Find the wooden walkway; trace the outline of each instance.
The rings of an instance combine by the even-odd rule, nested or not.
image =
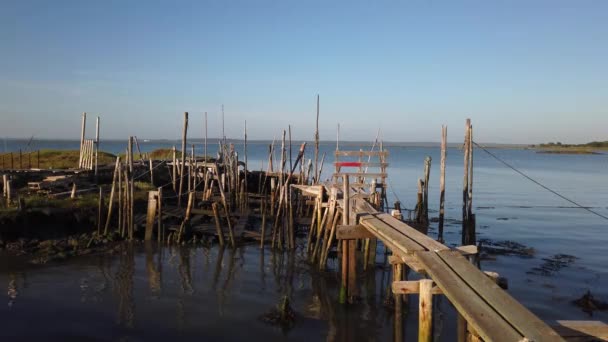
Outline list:
[[[469,262],[460,251],[451,249],[388,214],[376,211],[366,200],[355,198],[351,200],[352,216],[356,217],[356,223],[384,242],[407,265],[428,275],[440,290],[450,301],[470,326],[468,330],[474,330],[484,341],[520,341],[526,339],[530,341],[563,341],[559,334],[533,314],[501,288],[489,277]],[[398,288],[400,284],[409,282],[397,282],[394,287]]]

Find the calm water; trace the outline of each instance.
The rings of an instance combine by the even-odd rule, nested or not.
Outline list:
[[[346,310],[337,303],[338,278],[334,271],[320,274],[310,269],[299,251],[293,254],[273,254],[267,250],[263,253],[254,245],[222,251],[217,247],[185,249],[167,248],[160,250],[137,245],[118,255],[86,258],[36,268],[5,262],[0,270],[0,283],[7,286],[6,306],[0,306],[0,316],[6,329],[0,330],[0,337],[27,340],[37,337],[112,340],[162,340],[177,335],[184,339],[230,340],[251,339],[318,340],[322,339],[387,340],[393,337],[392,313],[383,306],[388,273],[380,265],[384,261],[383,249],[379,249],[377,257],[378,268],[361,279],[363,299],[360,305]],[[608,300],[608,222],[568,203],[506,168],[481,150],[475,150],[474,208],[477,215],[478,237],[498,241],[511,240],[535,249],[534,257],[501,256],[482,262],[482,269],[496,271],[509,279],[510,293],[543,319],[596,319],[608,321],[608,313],[595,312],[592,318],[570,303],[589,289],[599,299]],[[560,155],[540,154],[527,150],[492,149],[492,152],[551,188],[600,213],[608,216],[608,155]],[[389,151],[389,202],[400,200],[405,207],[414,208],[416,194],[416,179],[422,176],[424,156],[433,157],[430,192],[431,216],[437,216],[439,148],[386,146]],[[447,161],[446,197],[447,219],[459,220],[463,169],[461,151],[450,148]],[[294,328],[287,331],[262,323],[258,317],[275,305],[284,294],[289,294],[298,315]],[[454,331],[451,306],[444,300],[438,304],[444,318],[435,323],[443,340],[449,340]],[[250,169],[265,168],[267,144],[249,144],[248,155]],[[547,276],[534,269],[547,264],[546,259],[558,254],[574,256],[573,262],[560,265]],[[413,296],[405,329],[407,336],[414,337],[417,331],[416,300]],[[449,223],[444,234],[448,244],[457,244],[460,240],[460,223]],[[34,142],[34,148],[78,148],[78,142]],[[141,142],[143,151],[172,146],[175,142]],[[322,145],[322,151],[327,153],[324,175],[328,175],[335,145]],[[101,148],[111,152],[124,152],[125,142],[106,142]],[[7,150],[19,148],[18,142],[8,141]],[[209,152],[217,148],[209,144]]]

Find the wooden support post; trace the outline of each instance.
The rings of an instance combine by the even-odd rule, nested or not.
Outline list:
[[[99,190],[98,207],[97,229],[97,235],[98,237],[101,233],[102,218],[103,200],[103,193],[102,188],[103,187],[99,186]]]
[[[419,307],[419,323],[418,342],[431,342],[433,339],[432,329],[432,325],[433,293],[432,295],[433,281],[430,279],[421,279],[420,282]]]
[[[393,295],[394,301],[394,305],[395,313],[394,317],[395,323],[395,341],[403,341],[403,306],[402,295],[394,293]],[[393,284],[402,280],[403,264],[398,263],[393,265]]]
[[[6,187],[6,205],[9,207],[12,201],[12,180],[8,180],[7,179],[5,189]]]
[[[181,151],[182,155],[181,157],[180,172],[180,177],[178,197],[178,207],[182,206],[181,205],[181,199],[183,187],[183,178],[185,174],[184,171],[186,151],[187,136],[188,122],[188,112],[184,112],[184,123],[182,137],[182,147]]]
[[[172,151],[172,181],[173,191],[177,193],[177,163],[176,152],[176,148],[177,147],[173,146]]]
[[[224,241],[223,230],[222,232],[220,217],[218,208],[218,204],[217,202],[213,202],[212,204],[212,208],[216,227],[216,231],[218,238],[219,245],[223,247],[224,245]],[[262,242],[263,244],[263,239]]]
[[[260,248],[262,249],[264,248],[265,240],[266,217],[266,213],[267,209],[266,208],[267,204],[266,197],[262,195],[261,201],[261,205],[260,203],[261,209],[262,221],[261,225],[261,229]]]
[[[314,179],[313,184],[317,184],[319,181],[318,167],[319,167],[318,163],[319,155],[319,106],[319,95],[317,95],[317,108],[315,138],[315,154],[314,152],[315,160]]]
[[[468,242],[468,233],[467,235],[468,225],[467,223],[468,219],[467,211],[468,205],[468,188],[469,174],[468,176],[469,168],[469,154],[470,150],[468,144],[469,144],[470,124],[470,119],[467,119],[465,126],[465,135],[463,151],[464,151],[464,167],[463,186],[462,195],[463,199],[462,210],[462,239],[461,244],[464,245],[470,244]]]
[[[164,241],[164,233],[162,221],[162,187],[157,188],[158,194],[158,198],[157,200],[158,204],[157,215],[158,219],[157,232],[157,237],[159,242]]]
[[[438,241],[443,242],[444,217],[445,213],[445,170],[446,166],[447,144],[447,126],[442,126],[441,154],[440,167],[440,206],[439,213],[438,236]]]
[[[72,183],[72,188],[70,197],[71,199],[75,199],[76,197],[76,183]]]
[[[157,198],[159,193],[156,191],[148,191],[148,201],[146,221],[145,235],[144,240],[148,241],[152,239],[156,213],[158,206]]]
[[[149,163],[150,181],[151,185],[154,185],[154,176],[153,169],[154,171],[153,162],[151,158],[149,159]]]
[[[8,176],[7,174],[3,174],[2,179],[3,177],[3,197],[7,198],[7,188]]]
[[[424,224],[427,225],[429,221],[428,216],[428,198],[429,180],[430,176],[431,162],[432,160],[430,156],[425,157],[424,172],[424,178],[425,176],[424,185],[424,192],[423,196],[424,210],[423,216]]]
[[[98,160],[99,146],[99,142],[100,122],[100,118],[101,117],[97,116],[96,121],[96,129],[95,148],[95,154],[94,169],[94,173],[96,177],[98,173]]]
[[[110,225],[110,220],[112,216],[112,208],[114,201],[114,194],[116,190],[116,181],[117,177],[120,172],[119,166],[120,164],[120,157],[116,157],[116,165],[114,165],[114,174],[112,177],[112,188],[110,191],[110,199],[108,202],[108,217],[106,217],[106,224],[103,231],[103,234],[106,235],[108,234],[108,228]]]

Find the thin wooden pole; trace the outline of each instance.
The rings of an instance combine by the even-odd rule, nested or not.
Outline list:
[[[468,215],[468,200],[469,162],[469,154],[470,150],[468,145],[470,140],[469,136],[470,134],[470,119],[467,119],[465,126],[465,138],[463,150],[464,152],[464,166],[463,187],[462,194],[463,198],[462,211],[462,245],[467,245]]]
[[[348,291],[349,275],[349,245],[348,240],[342,240],[342,284],[341,288],[339,301],[343,304],[347,301],[349,295]],[[346,226],[349,225],[349,187],[349,176],[344,174],[343,179],[343,203],[342,224]]]
[[[441,154],[440,167],[440,207],[439,214],[438,237],[439,242],[443,242],[444,217],[445,211],[444,207],[445,205],[445,170],[446,166],[447,144],[447,126],[442,126]]]
[[[96,121],[96,129],[95,148],[95,158],[94,173],[96,177],[98,173],[98,162],[99,146],[99,142],[100,122],[100,118],[101,117],[97,116]]]
[[[172,181],[173,191],[177,193],[177,163],[176,152],[176,148],[177,147],[173,146],[172,151]]]
[[[157,210],[158,220],[157,237],[159,242],[164,241],[164,232],[162,222],[163,218],[162,217],[162,187],[157,188],[158,194],[158,208]]]
[[[317,95],[317,102],[316,121],[315,142],[315,174],[314,183],[318,183],[318,175],[319,147],[319,95]]]
[[[151,158],[149,159],[149,163],[150,181],[151,185],[154,185],[154,175],[153,168],[154,170],[153,163],[153,162]]]
[[[78,167],[82,169],[83,154],[84,142],[85,138],[86,118],[86,112],[83,112],[82,117],[81,135],[80,144],[80,152],[79,163]]]
[[[99,186],[99,191],[98,206],[98,210],[97,229],[97,235],[99,236],[101,233],[102,217],[103,197],[103,191],[101,186]]]
[[[113,175],[113,179],[111,188],[109,201],[108,206],[108,212],[104,229],[104,235],[107,235],[111,218],[115,193],[115,189],[118,175],[120,172],[119,168],[120,162],[120,157],[117,157],[116,160],[115,167]]]
[[[182,152],[180,170],[180,180],[179,184],[178,203],[178,207],[182,206],[181,205],[181,199],[183,187],[184,167],[185,163],[186,149],[187,138],[188,120],[188,112],[184,112],[184,122],[182,138]]]
[[[206,111],[204,116],[205,120],[205,131],[204,146],[205,162],[209,161],[208,160],[207,148],[208,128],[208,120],[207,122],[208,116]]]

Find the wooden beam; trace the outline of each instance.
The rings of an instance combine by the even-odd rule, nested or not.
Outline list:
[[[403,263],[405,264],[413,270],[418,273],[425,273],[423,265],[419,262],[417,260],[414,255],[407,255],[403,256],[399,255],[393,255],[389,256],[389,263],[392,264]]]
[[[478,247],[475,245],[467,245],[463,246],[459,246],[454,248],[464,256],[474,255],[478,254]]]
[[[338,225],[336,232],[336,238],[339,240],[365,239],[368,238],[375,238],[375,235],[370,232],[364,226],[360,225]]]
[[[585,341],[597,339],[604,340],[608,340],[608,324],[600,321],[580,321],[558,320],[556,325],[552,326],[557,333],[569,340],[571,339],[580,338]]]
[[[396,281],[392,283],[392,292],[395,294],[418,294],[420,291],[420,281]],[[433,286],[431,289],[431,294],[438,295],[443,293],[439,287]]]

